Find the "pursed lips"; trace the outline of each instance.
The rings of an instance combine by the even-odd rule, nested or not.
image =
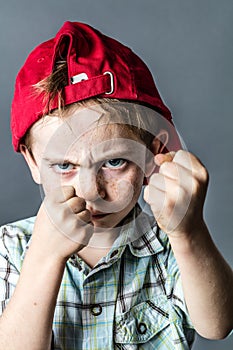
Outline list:
[[[97,211],[90,211],[91,217],[91,219],[100,219],[106,216],[107,215],[111,214],[109,213],[105,213]]]

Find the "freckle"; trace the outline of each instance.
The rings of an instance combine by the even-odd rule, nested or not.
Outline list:
[[[111,187],[112,190],[115,191],[117,190],[117,187],[115,182],[113,182],[110,187]]]

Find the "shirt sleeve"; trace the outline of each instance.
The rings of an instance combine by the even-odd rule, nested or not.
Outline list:
[[[17,283],[19,277],[20,271],[22,264],[22,255],[24,248],[26,245],[26,240],[24,243],[24,238],[22,233],[15,227],[11,226],[4,226],[0,228],[0,315],[3,312],[7,304],[13,293]]]

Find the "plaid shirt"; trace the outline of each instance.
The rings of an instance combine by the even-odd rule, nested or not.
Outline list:
[[[100,260],[96,266],[92,269],[77,256],[72,256],[67,262],[57,301],[53,324],[53,340],[52,349],[73,350],[110,350],[115,349],[134,350],[138,349],[143,350],[153,349],[160,350],[182,350],[190,349],[194,338],[194,330],[188,315],[184,300],[179,271],[167,237],[155,224],[151,224],[149,216],[142,214],[136,224],[128,223],[108,254]],[[3,311],[15,288],[22,266],[24,255],[29,243],[34,223],[34,217],[1,227],[0,240],[0,299],[2,312]],[[127,236],[140,232],[138,238],[132,242],[126,242]]]

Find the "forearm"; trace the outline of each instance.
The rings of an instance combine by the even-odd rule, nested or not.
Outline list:
[[[14,294],[9,303],[0,320],[0,350],[46,350],[51,348],[52,323],[57,296],[64,270],[65,262],[56,260],[49,257],[45,257],[42,252],[38,251],[38,247],[34,247],[32,243],[26,255],[19,281],[16,287]]]
[[[198,333],[207,338],[217,339],[225,337],[233,327],[233,300],[232,296],[233,286],[233,274],[231,269],[218,251],[212,240],[204,223],[203,227],[196,232],[193,232],[192,235],[183,237],[179,236],[170,237],[170,241],[181,273],[181,276],[186,302],[190,316]]]

